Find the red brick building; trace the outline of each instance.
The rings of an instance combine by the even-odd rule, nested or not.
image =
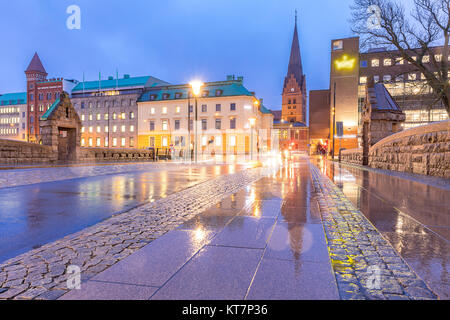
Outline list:
[[[39,122],[40,118],[50,107],[54,102],[58,100],[63,90],[70,94],[77,81],[72,80],[65,80],[62,78],[47,79],[47,73],[37,53],[35,53],[29,65],[25,71],[27,82],[27,95],[28,135],[27,141],[39,143],[40,141]]]

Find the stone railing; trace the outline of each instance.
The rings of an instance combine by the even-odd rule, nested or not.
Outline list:
[[[363,161],[363,152],[362,148],[357,148],[359,149],[350,149],[342,150],[341,153],[341,161],[345,163],[349,163],[362,165]]]
[[[0,139],[0,164],[23,164],[48,163],[53,162],[57,160],[58,155],[53,152],[52,147],[43,145],[19,141],[8,140]]]
[[[370,148],[369,153],[369,166],[376,168],[415,173],[450,178],[450,120],[447,120],[413,128],[394,134],[383,139]]]
[[[136,149],[114,148],[85,148],[81,147],[79,152],[78,161],[83,162],[113,161],[153,161],[155,158],[154,150],[152,149],[149,150],[145,149]]]

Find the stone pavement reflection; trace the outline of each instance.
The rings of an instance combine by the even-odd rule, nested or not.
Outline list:
[[[290,164],[272,175],[262,178],[235,193],[106,270],[82,284],[82,289],[71,291],[61,299],[339,299],[338,289],[330,262],[316,195],[314,190],[308,160],[302,160]]]

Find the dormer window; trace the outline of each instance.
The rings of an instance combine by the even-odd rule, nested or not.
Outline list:
[[[170,95],[168,93],[164,93],[163,95],[163,99],[165,100],[170,98],[169,97]]]
[[[155,100],[156,99],[156,95],[155,94],[151,94],[153,95],[150,95],[150,100]]]
[[[175,97],[176,99],[180,99],[182,97],[182,93],[178,93],[180,92],[176,93],[175,92]]]
[[[216,89],[215,95],[217,96],[221,96],[223,94],[223,90],[218,89],[217,91]]]
[[[205,91],[207,90],[203,91],[202,96],[204,97],[208,97],[209,95],[209,91]]]

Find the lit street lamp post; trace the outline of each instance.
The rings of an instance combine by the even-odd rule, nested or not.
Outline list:
[[[195,116],[194,127],[194,136],[195,134],[194,141],[194,145],[195,163],[199,162],[198,161],[198,123],[197,125],[198,119],[198,97],[200,93],[203,83],[199,81],[194,81],[190,83],[194,97],[195,103],[195,113],[194,118]]]

